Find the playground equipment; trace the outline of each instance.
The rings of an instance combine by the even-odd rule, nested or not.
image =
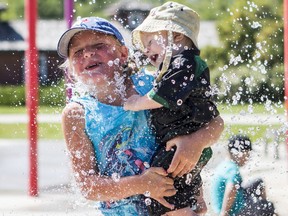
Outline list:
[[[37,196],[38,192],[37,176],[38,171],[37,166],[37,139],[38,141],[37,132],[37,120],[38,98],[38,57],[36,43],[36,30],[37,8],[37,0],[25,0],[25,15],[27,20],[28,28],[28,44],[27,49],[25,53],[25,71],[26,93],[26,104],[28,115],[28,139],[30,143],[29,150],[30,165],[29,174],[29,196]]]
[[[284,79],[285,97],[285,109],[287,114],[288,112],[288,0],[284,0],[284,6],[283,10],[284,18]],[[288,129],[286,132],[286,138],[287,152],[288,150]]]
[[[37,120],[38,100],[38,56],[36,42],[36,38],[37,10],[37,0],[25,0],[25,17],[27,22],[28,30],[28,36],[27,41],[28,45],[25,54],[25,72],[26,94],[26,105],[28,116],[28,131],[29,153],[29,192],[28,192],[30,196],[38,196],[38,175],[37,146],[38,136],[37,132],[38,128]],[[68,28],[70,27],[73,19],[73,0],[64,0],[65,17],[67,21]]]

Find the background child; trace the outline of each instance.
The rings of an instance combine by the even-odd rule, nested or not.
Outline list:
[[[197,40],[199,29],[199,16],[195,11],[188,7],[174,2],[168,2],[151,10],[148,16],[132,33],[132,40],[137,49],[141,49],[149,59],[151,64],[158,68],[157,76],[153,89],[148,92],[145,96],[134,95],[127,100],[124,105],[124,109],[136,111],[140,110],[151,109],[151,115],[152,123],[155,129],[158,142],[161,146],[155,156],[152,162],[152,166],[159,166],[165,168],[169,172],[173,171],[170,166],[174,154],[177,149],[166,148],[166,142],[180,135],[186,135],[196,131],[214,118],[219,115],[218,111],[215,105],[211,100],[210,87],[210,78],[208,66],[199,56],[200,52],[198,46]],[[179,178],[175,176],[174,185],[177,190],[177,195],[165,199],[170,203],[174,203],[176,209],[182,209],[182,211],[173,211],[173,215],[179,212],[179,215],[183,215],[183,208],[187,213],[187,215],[191,215],[190,207],[196,204],[195,196],[199,195],[199,191],[201,187],[202,183],[200,175],[200,171],[212,156],[212,151],[210,147],[203,150],[202,155],[193,171],[186,166],[186,170],[191,172],[187,174],[183,172],[178,174]],[[153,215],[160,215],[171,210],[161,205],[157,202],[152,202],[150,208]]]
[[[252,144],[249,137],[240,134],[230,137],[228,144],[229,159],[222,162],[216,169],[215,174],[212,180],[211,189],[211,194],[212,206],[217,215],[224,216],[271,216],[276,215],[273,203],[267,201],[263,179],[258,179],[245,186],[242,185],[242,177],[240,173],[240,167],[244,166],[249,159],[252,148]]]

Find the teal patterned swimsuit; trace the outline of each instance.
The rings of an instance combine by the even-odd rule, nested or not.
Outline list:
[[[113,177],[117,181],[117,177],[137,175],[141,173],[145,168],[145,163],[150,164],[151,159],[157,147],[155,140],[155,136],[148,121],[149,112],[145,111],[136,112],[123,110],[122,106],[113,106],[101,103],[96,99],[89,95],[71,99],[82,105],[85,110],[85,127],[86,133],[93,145],[97,163],[100,174]],[[100,202],[99,208],[104,215],[116,216],[148,215],[146,207],[141,194],[117,201],[105,202]],[[132,76],[136,91],[143,96],[151,89],[152,77],[143,73],[141,74]]]

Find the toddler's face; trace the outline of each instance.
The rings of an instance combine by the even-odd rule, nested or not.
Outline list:
[[[149,58],[152,65],[158,68],[163,61],[165,56],[165,53],[167,45],[167,31],[161,31],[159,32],[148,33],[146,32],[141,32],[140,36],[144,49],[144,54]]]

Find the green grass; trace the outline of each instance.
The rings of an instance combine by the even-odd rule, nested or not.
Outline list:
[[[246,104],[244,105],[235,105],[225,104],[221,103],[223,104],[217,104],[217,106],[221,114],[239,114],[242,112],[258,114],[284,114],[285,110],[284,104],[275,104],[267,105],[257,104],[253,104],[250,106]]]
[[[0,124],[0,139],[27,139],[28,129],[26,124],[20,123],[22,124],[17,123],[15,124]],[[61,128],[61,124],[59,123],[39,123],[38,126],[38,138],[41,139],[63,139],[62,129]]]
[[[273,137],[271,133],[270,134],[271,131],[279,129],[281,127],[280,123],[279,125],[274,124],[276,125],[255,125],[251,126],[247,125],[225,125],[224,132],[222,133],[221,140],[228,140],[230,136],[237,134],[243,134],[249,136],[252,142],[254,142],[264,140],[266,140],[270,142],[273,141]],[[284,134],[282,134],[279,139],[281,143],[285,141],[284,138]]]
[[[258,114],[260,113],[265,114],[281,114],[285,112],[285,109],[283,104],[277,104],[265,105],[267,106],[260,104],[254,104],[250,106],[246,104],[242,105],[233,105],[221,103],[217,104],[219,110],[221,114],[238,114],[242,112],[248,112]],[[27,111],[26,112],[26,107],[20,106],[15,106],[11,107],[7,106],[0,106],[0,114],[8,114],[21,113],[25,114]],[[52,113],[56,114],[61,113],[63,107],[53,106],[54,107],[40,106],[38,109],[38,113],[43,114]]]
[[[261,139],[267,135],[267,130],[270,130],[280,128],[281,124],[277,125],[255,125],[251,126],[247,125],[226,125],[223,133],[221,139],[227,140],[232,134],[243,133],[248,135],[254,141]],[[26,124],[21,124],[18,123],[14,124],[0,124],[0,139],[9,139],[19,138],[27,139],[27,128]],[[38,123],[38,135],[39,139],[63,139],[63,136],[60,123]],[[221,114],[238,114],[242,112],[247,112],[249,109],[247,105],[237,105],[237,106],[218,104],[219,109]],[[270,110],[266,108],[263,105],[255,104],[253,106],[253,113],[259,113],[268,114],[277,113],[279,114],[284,113],[284,108],[282,104],[278,106],[272,105]],[[27,112],[25,107],[6,107],[0,106],[0,114],[24,114]],[[61,113],[62,107],[47,107],[43,106],[39,108],[38,113],[43,114],[57,114]]]
[[[26,114],[27,112],[27,111],[26,107],[22,106],[0,106],[0,114]],[[54,106],[52,107],[44,106],[40,106],[38,109],[38,113],[43,114],[57,114],[62,112],[63,107]]]

